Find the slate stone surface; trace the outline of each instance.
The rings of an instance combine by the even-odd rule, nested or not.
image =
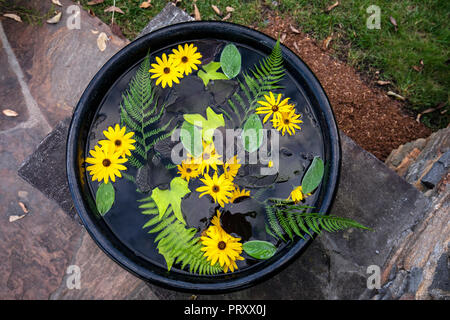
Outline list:
[[[374,229],[373,232],[354,230],[333,234],[321,234],[311,245],[302,256],[280,273],[267,281],[251,288],[230,294],[199,296],[200,299],[309,299],[370,298],[375,292],[366,289],[367,267],[371,265],[383,266],[395,245],[404,237],[404,231],[412,228],[422,216],[428,202],[422,194],[390,170],[372,155],[362,149],[341,132],[343,157],[341,178],[336,199],[330,212],[336,215],[352,218]],[[57,202],[62,208],[71,209],[64,172],[55,170],[61,177],[56,178],[49,175],[49,170],[42,169],[43,161],[52,163],[52,168],[65,168],[64,147],[68,123],[67,119],[61,123],[39,146],[35,153],[28,158],[19,171],[20,175]],[[65,298],[69,297],[84,298],[103,297],[107,296],[120,297],[107,289],[108,281],[100,281],[103,277],[98,271],[101,264],[107,259],[92,242],[83,239],[80,248],[75,259],[89,270],[97,270],[97,275],[91,277],[84,293],[67,293],[62,287],[54,294],[54,298]],[[134,283],[126,275],[120,274],[121,284],[132,283],[133,297],[154,296],[161,299],[181,299],[190,298],[191,294],[184,294],[149,285],[147,290],[144,283]],[[170,4],[166,8],[166,15],[176,16],[177,8]],[[160,26],[164,19],[160,17],[154,25],[144,30],[152,30]],[[98,258],[90,265],[89,256],[93,254],[99,254],[102,259]],[[178,20],[174,18],[169,21],[187,21],[187,16],[182,17]]]

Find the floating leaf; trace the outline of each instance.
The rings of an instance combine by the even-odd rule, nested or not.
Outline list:
[[[230,79],[236,77],[239,73],[241,69],[241,56],[239,51],[234,44],[228,44],[223,50],[221,54],[220,61],[221,66],[222,70],[226,76]]]
[[[191,192],[188,187],[188,182],[180,177],[176,177],[172,179],[170,185],[170,189],[162,190],[156,187],[152,192],[151,197],[155,202],[157,206],[159,214],[159,219],[161,219],[166,211],[170,204],[175,216],[178,220],[184,224],[186,223],[182,215],[181,206],[181,201],[183,197],[187,194]]]
[[[244,243],[243,246],[243,250],[249,255],[254,258],[262,260],[268,259],[270,258],[276,253],[277,249],[272,243],[266,241],[256,240],[252,240],[254,241],[249,241]]]
[[[222,114],[216,114],[212,108],[208,107],[206,110],[207,120],[202,115],[198,114],[185,114],[184,117],[185,120],[193,125],[198,126],[202,128],[202,137],[205,142],[212,142],[215,129],[219,127],[225,126],[224,118]]]
[[[245,150],[251,153],[255,151],[260,147],[263,142],[263,125],[260,118],[257,114],[252,114],[245,123],[243,127],[242,137]]]
[[[198,71],[197,75],[201,78],[206,88],[210,80],[227,80],[228,78],[225,74],[216,71],[221,67],[221,66],[220,62],[215,62],[213,61],[204,66],[202,70]]]
[[[201,130],[192,124],[186,121],[184,121],[181,127],[180,135],[180,139],[184,147],[189,153],[195,157],[201,156],[203,150],[202,141],[202,134]]]
[[[97,209],[102,216],[106,214],[111,208],[114,202],[115,198],[115,191],[113,186],[112,183],[101,183],[98,188],[96,194],[96,203]]]
[[[319,157],[314,157],[314,158],[310,166],[306,172],[302,180],[302,191],[305,195],[306,194],[310,193],[316,189],[322,180],[324,172],[324,165],[323,160]]]

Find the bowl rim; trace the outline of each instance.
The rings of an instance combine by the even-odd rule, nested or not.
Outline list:
[[[159,274],[151,271],[139,264],[132,261],[108,238],[98,228],[98,220],[95,215],[87,210],[86,203],[81,191],[81,182],[78,174],[80,151],[80,129],[83,119],[89,111],[89,100],[94,96],[98,98],[102,95],[100,84],[105,77],[110,77],[117,73],[117,69],[127,70],[127,55],[147,47],[154,41],[172,37],[188,32],[199,33],[203,32],[210,33],[226,34],[230,37],[240,38],[240,43],[246,39],[272,48],[276,40],[267,35],[244,26],[228,22],[214,21],[192,21],[171,25],[142,36],[130,43],[110,58],[94,76],[83,93],[73,113],[67,138],[66,161],[67,180],[75,208],[85,228],[94,241],[111,259],[136,276],[157,285],[170,289],[184,292],[207,293],[224,293],[247,288],[263,281],[284,269],[298,257],[309,245],[313,239],[307,236],[305,241],[301,240],[293,243],[285,254],[255,273],[236,278],[231,277],[219,283],[215,282],[193,282],[170,278],[165,274]],[[283,60],[300,75],[308,87],[304,88],[315,94],[307,94],[308,99],[314,98],[316,102],[313,108],[320,108],[314,112],[321,112],[327,127],[327,133],[321,124],[322,134],[329,133],[330,149],[330,156],[328,168],[328,182],[323,188],[324,195],[321,203],[320,212],[328,213],[335,196],[339,179],[341,162],[341,153],[339,133],[334,114],[327,96],[319,81],[304,61],[283,44],[282,47]],[[129,63],[128,68],[133,64]]]

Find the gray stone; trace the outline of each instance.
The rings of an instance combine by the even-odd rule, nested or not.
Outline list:
[[[441,156],[432,166],[431,168],[420,181],[427,187],[431,189],[435,187],[441,180],[448,171],[450,167],[450,150],[449,150]]]
[[[138,36],[138,38],[144,35],[169,25],[185,22],[191,21],[195,20],[184,11],[177,8],[173,3],[169,2],[158,15],[155,16],[147,25]]]

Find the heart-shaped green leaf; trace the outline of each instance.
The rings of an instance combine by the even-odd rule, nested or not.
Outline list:
[[[228,44],[222,51],[220,59],[220,63],[222,70],[226,76],[230,79],[236,77],[239,73],[241,69],[241,56],[239,51],[234,44]]]
[[[115,198],[115,191],[113,186],[112,183],[101,183],[98,188],[96,194],[96,204],[98,212],[103,216],[110,210],[114,202]]]
[[[179,177],[172,178],[170,185],[170,189],[162,190],[158,188],[153,189],[151,196],[157,206],[159,214],[159,218],[161,219],[166,211],[169,205],[172,207],[175,217],[184,224],[186,223],[182,215],[181,206],[181,201],[184,196],[190,192],[188,186],[188,182],[183,179]]]
[[[306,194],[310,193],[316,189],[322,180],[324,172],[324,165],[323,160],[319,157],[316,156],[313,160],[310,166],[306,172],[302,180],[302,191],[305,195]]]
[[[244,243],[243,246],[243,250],[250,256],[257,259],[263,260],[271,258],[275,253],[276,253],[277,249],[272,243],[266,241],[256,240],[252,240],[254,241],[249,241]]]
[[[192,156],[197,157],[201,155],[203,151],[202,138],[202,133],[201,129],[186,121],[184,121],[181,127],[180,132],[180,139],[184,147]]]
[[[257,114],[252,114],[245,123],[243,127],[242,136],[244,146],[245,150],[251,153],[255,151],[260,147],[263,142],[263,125],[260,118]]]
[[[195,126],[198,126],[202,128],[202,137],[205,142],[212,142],[215,129],[219,127],[225,126],[224,118],[222,114],[216,114],[212,108],[208,107],[206,110],[207,120],[202,115],[198,114],[185,114],[184,117],[185,121]]]
[[[216,62],[212,61],[206,65],[204,65],[202,70],[199,70],[197,74],[202,80],[206,88],[210,80],[226,80],[229,78],[224,74],[216,71],[221,67],[221,66],[220,62]]]

